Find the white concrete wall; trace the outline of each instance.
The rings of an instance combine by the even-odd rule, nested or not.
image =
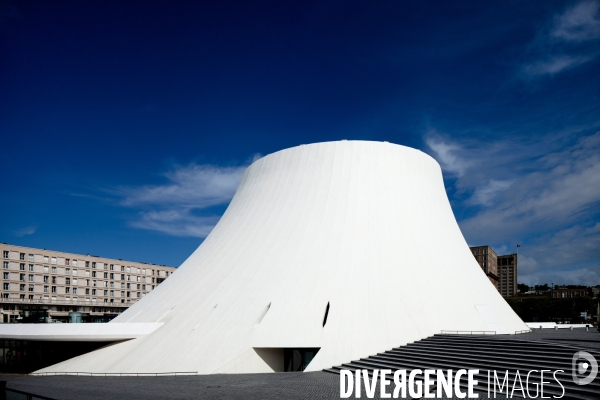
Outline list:
[[[48,372],[109,372],[114,373],[169,372],[234,373],[271,371],[275,352],[259,351],[269,355],[264,361],[253,348],[321,347],[308,370],[319,370],[422,339],[445,330],[509,333],[528,329],[494,288],[473,257],[457,225],[444,188],[441,170],[436,160],[418,150],[388,143],[357,141],[341,141],[300,146],[275,153],[256,161],[247,169],[225,214],[206,240],[181,266],[176,274],[120,316],[114,322],[161,322],[165,324],[148,336],[109,347],[42,370]],[[326,327],[321,326],[327,303],[331,303]]]

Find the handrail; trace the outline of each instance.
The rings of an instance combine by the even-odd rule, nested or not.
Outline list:
[[[40,372],[30,373],[30,375],[41,376],[56,376],[60,375],[67,376],[103,376],[107,377],[116,376],[120,377],[129,376],[185,376],[198,375],[198,371],[192,371],[188,372],[172,372],[150,373],[104,373],[82,372]]]
[[[455,331],[443,330],[442,329],[441,334],[455,334],[459,335],[463,334],[480,335],[496,335],[496,331]]]

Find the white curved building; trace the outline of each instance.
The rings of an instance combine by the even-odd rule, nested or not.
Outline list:
[[[311,354],[304,351],[306,371],[321,370],[446,331],[492,331],[505,334],[528,329],[494,288],[471,254],[454,217],[444,187],[440,166],[434,159],[419,150],[388,143],[360,141],[340,141],[299,146],[273,153],[253,163],[244,173],[236,193],[222,219],[198,249],[179,267],[177,272],[137,304],[115,319],[114,323],[162,323],[152,333],[94,351],[44,369],[37,372],[142,373],[190,372],[203,374],[283,371],[289,364],[290,349],[320,349],[310,362]]]

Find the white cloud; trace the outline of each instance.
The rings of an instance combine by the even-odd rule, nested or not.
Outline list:
[[[496,242],[501,238],[518,231],[522,236],[543,229],[554,229],[569,225],[587,212],[593,207],[597,208],[600,201],[600,131],[594,135],[580,139],[577,144],[564,150],[536,160],[539,166],[537,170],[524,175],[511,187],[510,194],[501,197],[495,206],[461,222],[461,227],[468,236],[487,238],[488,242]]]
[[[444,140],[437,132],[430,130],[427,134],[425,140],[428,147],[434,152],[434,158],[441,164],[443,171],[458,176],[463,176],[471,164],[464,158],[460,156],[463,151],[461,147],[454,143]]]
[[[204,238],[208,235],[219,220],[219,216],[214,216],[200,217],[192,215],[189,209],[180,210],[170,209],[169,210],[141,212],[139,220],[132,221],[130,225],[137,228],[153,230],[165,233],[174,236],[184,236]]]
[[[591,56],[571,56],[563,55],[554,57],[548,60],[534,62],[523,67],[523,73],[529,76],[552,75],[580,65],[593,59]]]
[[[558,40],[580,42],[600,38],[600,18],[598,18],[598,13],[600,4],[596,1],[583,1],[568,9],[562,14],[555,18],[555,22],[551,31],[550,35]]]
[[[497,194],[506,190],[511,187],[514,182],[513,180],[497,180],[491,179],[487,185],[479,187],[476,189],[470,201],[471,203],[485,205],[489,205],[496,196]]]
[[[506,140],[491,141],[487,139],[477,140],[472,134],[467,141],[460,143],[446,135],[426,133],[425,140],[435,158],[444,166],[450,166],[453,172],[452,179],[446,182],[461,229],[470,245],[491,245],[500,255],[515,252],[517,243],[523,244],[519,251],[519,280],[527,279],[529,283],[589,283],[578,279],[600,275],[600,160],[600,132],[571,139],[590,129],[589,125],[578,130],[569,130],[538,137],[526,135]]]
[[[36,232],[37,228],[38,227],[25,227],[14,232],[14,236],[21,237],[34,234]]]
[[[227,204],[233,196],[243,173],[248,165],[229,167],[223,167],[211,165],[200,165],[192,163],[186,166],[178,166],[163,175],[169,180],[163,185],[147,185],[136,187],[122,187],[115,192],[121,199],[121,205],[139,209],[138,218],[129,223],[132,227],[158,231],[172,236],[206,237],[218,221],[220,217],[210,212],[209,207]],[[254,155],[250,162],[257,160],[261,155]]]
[[[185,167],[178,167],[164,175],[170,182],[163,185],[149,185],[132,188],[122,188],[121,192],[124,196],[122,203],[128,206],[149,205],[164,205],[199,208],[203,208],[228,202],[232,197],[246,166],[236,167],[219,167],[208,165],[201,165],[191,164]]]
[[[550,75],[554,75],[582,65],[595,59],[600,54],[595,46],[585,46],[586,43],[600,39],[600,3],[596,1],[582,1],[568,8],[562,13],[554,16],[546,27],[539,32],[535,40],[530,44],[529,50],[533,52],[529,55],[530,60],[522,64],[520,71],[520,77],[527,79],[537,78]]]

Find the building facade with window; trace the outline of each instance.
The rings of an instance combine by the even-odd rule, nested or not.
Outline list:
[[[489,246],[471,246],[470,250],[480,266],[486,274],[493,285],[503,297],[511,297],[517,295],[517,287],[518,271],[517,254],[503,255],[497,255],[495,251]]]
[[[498,281],[499,279],[497,267],[497,255],[493,249],[489,246],[478,246],[476,247],[470,247],[473,254],[478,263],[488,278],[495,288],[498,288]]]
[[[0,293],[0,323],[17,322],[68,321],[70,312],[80,312],[85,322],[100,322],[112,319],[143,297],[174,272],[176,268],[99,257],[17,246],[3,243],[0,247],[2,259],[2,285]]]

